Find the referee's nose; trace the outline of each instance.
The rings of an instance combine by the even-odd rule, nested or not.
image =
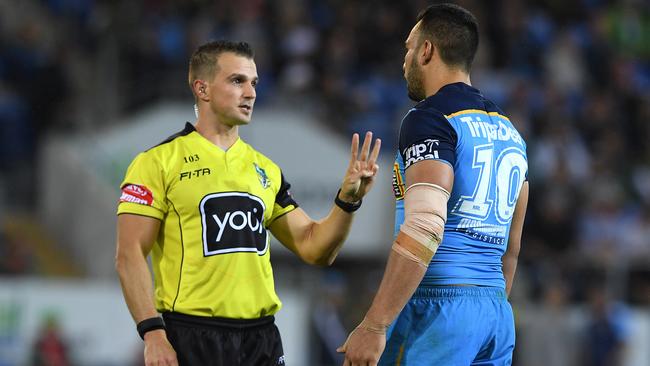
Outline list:
[[[243,98],[251,100],[256,98],[256,93],[255,86],[253,86],[252,82],[247,82],[243,88]]]

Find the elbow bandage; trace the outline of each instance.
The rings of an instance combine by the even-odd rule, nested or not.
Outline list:
[[[399,233],[393,246],[393,250],[399,254],[426,267],[435,253],[443,237],[444,227],[447,217],[447,204],[450,194],[443,188],[437,185],[428,183],[418,183],[408,187],[404,196],[405,217]]]

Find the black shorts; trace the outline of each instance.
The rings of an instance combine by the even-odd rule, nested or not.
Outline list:
[[[285,366],[284,355],[279,330],[275,325],[273,316],[250,320],[204,317],[194,316],[178,313],[167,312],[163,314],[167,329],[167,336],[176,352],[180,366]]]

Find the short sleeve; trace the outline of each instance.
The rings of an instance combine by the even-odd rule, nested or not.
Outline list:
[[[128,168],[124,179],[121,185],[121,195],[119,201],[117,215],[126,213],[147,216],[162,220],[166,213],[168,208],[166,202],[164,175],[160,164],[150,152],[146,152],[138,155],[133,161]]]
[[[276,195],[272,216],[269,222],[268,226],[281,216],[297,208],[298,206],[297,202],[294,200],[289,191],[291,186],[285,179],[283,174],[281,172],[281,182],[280,187]]]
[[[453,167],[456,159],[456,152],[457,136],[456,132],[444,115],[433,110],[411,109],[404,118],[400,129],[399,148],[404,164],[404,169],[419,161],[426,160],[441,160],[446,162]]]

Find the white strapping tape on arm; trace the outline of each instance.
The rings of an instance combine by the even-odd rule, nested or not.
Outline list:
[[[428,183],[416,183],[407,188],[404,196],[405,218],[394,246],[394,250],[399,254],[426,266],[442,241],[447,214],[447,203],[450,196],[449,192],[439,185]],[[404,250],[411,252],[412,256],[405,255]],[[417,243],[425,248],[416,248]]]

